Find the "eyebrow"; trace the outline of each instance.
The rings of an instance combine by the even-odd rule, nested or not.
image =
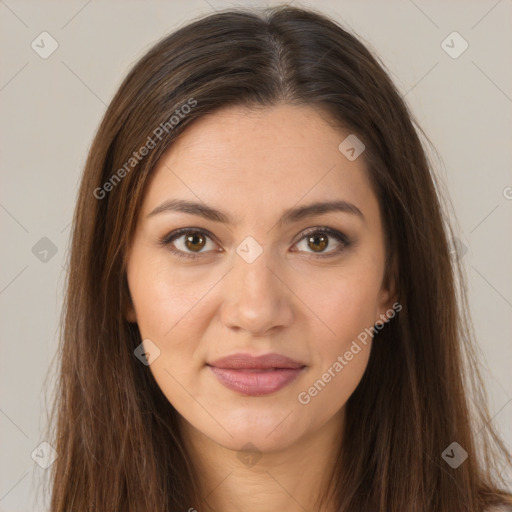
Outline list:
[[[365,222],[366,220],[361,210],[355,204],[342,200],[325,202],[316,202],[303,206],[286,209],[278,222],[279,225],[290,224],[312,216],[335,212],[349,213],[358,217]],[[150,217],[165,212],[180,212],[200,216],[208,220],[228,224],[234,224],[234,220],[229,214],[201,203],[179,199],[170,199],[158,206],[149,213],[146,217]]]

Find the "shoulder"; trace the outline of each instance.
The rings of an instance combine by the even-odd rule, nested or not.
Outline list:
[[[502,505],[497,505],[486,508],[483,512],[512,512],[512,505],[504,504]]]

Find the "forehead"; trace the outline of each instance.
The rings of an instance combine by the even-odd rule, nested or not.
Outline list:
[[[253,109],[242,107],[229,107],[204,116],[196,121],[181,135],[159,161],[147,186],[142,214],[146,215],[157,205],[171,198],[182,198],[202,201],[219,209],[228,210],[241,217],[251,215],[276,214],[300,202],[349,200],[362,209],[371,210],[377,206],[368,177],[364,159],[360,156],[351,162],[339,149],[340,143],[350,134],[335,126],[325,113],[309,106],[278,105],[272,107]]]

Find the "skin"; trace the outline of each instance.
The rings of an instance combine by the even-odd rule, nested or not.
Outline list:
[[[307,405],[299,402],[298,395],[312,386],[350,347],[359,334],[382,319],[396,300],[393,290],[384,287],[385,255],[384,236],[378,201],[370,185],[363,157],[350,161],[337,148],[346,135],[328,121],[325,115],[310,106],[281,105],[255,110],[233,106],[203,117],[188,128],[160,161],[148,184],[128,258],[127,275],[132,302],[126,314],[127,321],[137,322],[143,340],[150,339],[161,352],[149,367],[162,391],[179,413],[185,445],[197,470],[207,503],[219,512],[275,510],[296,511],[313,510],[317,494],[334,462],[333,455],[342,438],[346,402],[362,378],[371,348],[371,338],[352,359]],[[248,397],[223,387],[205,363],[238,352],[247,352],[253,355],[276,352],[306,364],[306,370],[285,388],[266,396]],[[356,205],[365,218],[344,211],[319,214],[282,226],[276,223],[286,208],[341,199]],[[170,198],[200,202],[230,214],[235,222],[230,225],[182,212],[165,212],[147,217],[153,209]],[[178,228],[202,228],[214,236],[187,248],[184,235],[172,242],[177,249],[200,256],[196,259],[181,258],[157,242]],[[326,226],[346,234],[352,242],[348,247],[330,236],[327,248],[302,234],[310,228]],[[264,251],[250,264],[235,250],[250,235]],[[258,452],[251,460],[247,451]],[[334,254],[322,259],[319,254]]]

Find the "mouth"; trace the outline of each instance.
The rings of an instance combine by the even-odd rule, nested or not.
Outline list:
[[[299,362],[279,354],[268,354],[257,357],[246,354],[236,354],[206,364],[218,381],[227,388],[240,394],[248,396],[261,396],[273,393],[287,386],[302,374],[307,367]]]

